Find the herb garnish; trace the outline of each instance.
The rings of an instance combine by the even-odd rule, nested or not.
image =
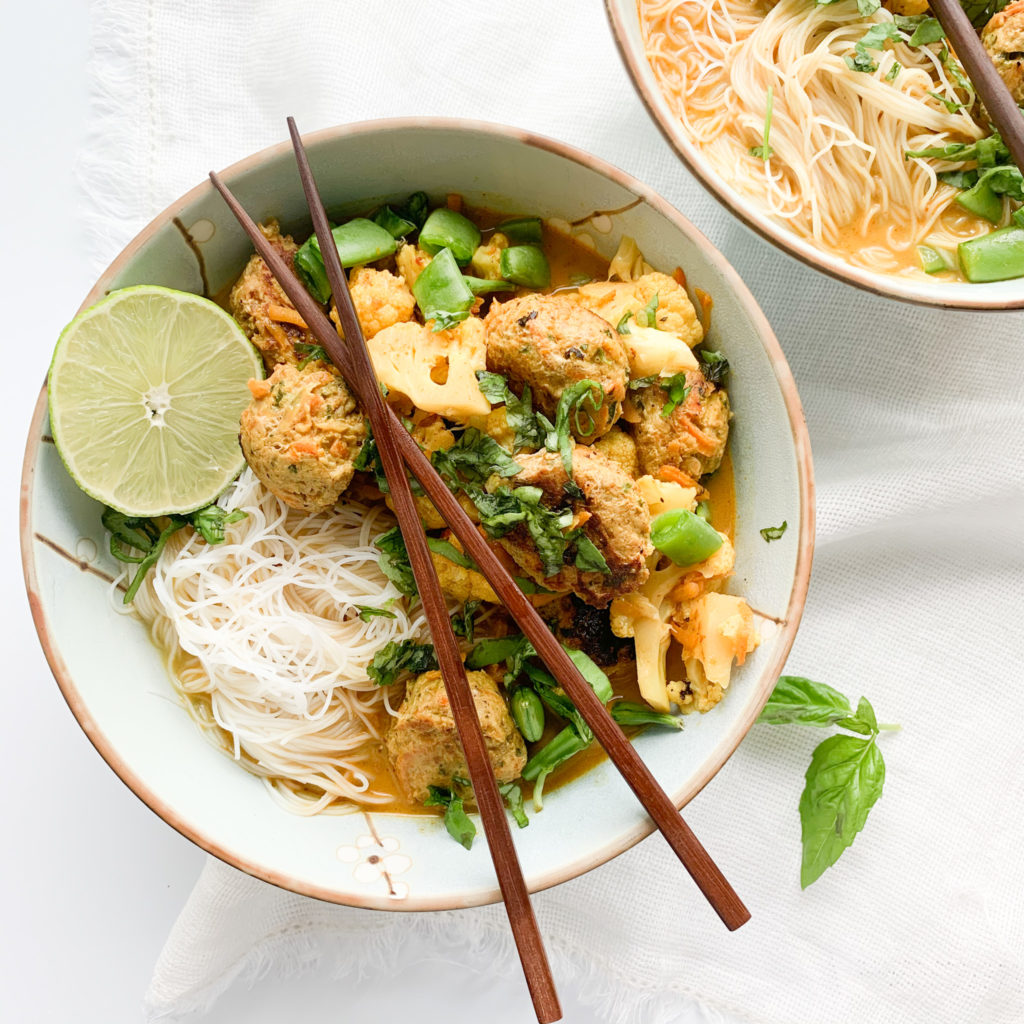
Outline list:
[[[504,403],[506,412],[506,421],[515,434],[513,451],[517,452],[526,447],[538,448],[543,446],[547,433],[546,427],[540,423],[532,409],[531,390],[529,385],[524,385],[521,398],[516,396],[509,388],[506,379],[495,373],[478,370],[477,375],[480,390],[492,405]]]
[[[763,130],[762,145],[749,148],[750,154],[766,162],[775,154],[769,143],[769,139],[773,109],[773,85],[768,85],[766,99],[766,110]]]
[[[845,56],[845,61],[852,70],[867,73],[877,70],[878,64],[870,54],[871,50],[879,51],[883,49],[886,41],[905,39],[904,35],[894,22],[884,21],[871,26],[865,34],[855,45],[855,56]]]
[[[635,318],[638,325],[644,327],[657,329],[656,314],[659,307],[659,294],[655,293],[642,309],[635,313]]]
[[[596,381],[586,379],[567,386],[561,394],[556,411],[555,425],[548,431],[545,443],[548,450],[559,453],[567,475],[572,478],[572,454],[575,443],[573,432],[577,435],[588,436],[594,433],[596,426],[594,416],[602,407],[605,397],[605,391]]]
[[[187,525],[191,525],[208,544],[217,544],[225,541],[226,525],[245,519],[248,514],[241,510],[226,511],[213,503],[189,514],[153,518],[128,516],[110,507],[105,507],[100,522],[110,534],[109,549],[112,556],[123,563],[138,565],[122,600],[126,605],[132,602],[150,569],[155,565],[171,536]]]
[[[302,342],[295,342],[294,347],[303,357],[296,367],[300,370],[303,369],[311,362],[319,360],[327,363],[331,363],[331,359],[326,351],[321,345]]]
[[[678,406],[685,402],[691,392],[691,387],[687,382],[686,372],[680,372],[661,381],[661,385],[668,394],[668,400],[662,407],[661,414],[662,418],[669,418]]]
[[[836,734],[825,740],[814,750],[799,804],[802,839],[801,887],[806,888],[819,878],[824,871],[835,863],[863,828],[870,811],[881,795],[885,778],[884,760],[876,742],[879,731],[899,729],[896,725],[879,724],[869,701],[862,696],[854,712],[845,696],[829,686],[800,677],[782,676],[757,721],[769,724],[837,725],[860,735]]]
[[[719,351],[703,349],[696,352],[701,372],[707,381],[717,386],[722,384],[729,372],[730,364],[726,357]]]
[[[522,468],[497,441],[472,426],[465,431],[451,448],[435,450],[431,456],[432,464],[450,484],[460,485],[460,476],[474,483],[482,484],[494,474],[504,477],[514,477]]]
[[[414,597],[418,592],[405,543],[399,528],[397,526],[375,538],[374,544],[381,552],[379,563],[381,570],[402,594],[408,597]]]
[[[513,782],[498,785],[499,791],[505,803],[520,829],[528,826],[529,821],[525,812],[522,791],[519,785]]]
[[[377,617],[392,619],[396,618],[395,613],[386,608],[379,608],[372,606],[360,605],[356,605],[358,616],[363,622],[370,622],[372,618]]]
[[[389,642],[375,654],[367,669],[368,676],[378,686],[390,685],[404,674],[418,674],[436,669],[438,665],[435,650],[432,644],[424,644],[411,640],[389,641]]]
[[[788,521],[783,521],[781,525],[777,527],[767,527],[759,530],[761,536],[767,542],[771,542],[780,539],[785,533],[788,527]]]
[[[946,108],[949,113],[955,113],[964,107],[963,103],[954,99],[948,99],[944,97],[936,91],[928,91],[927,94],[937,100]]]
[[[631,333],[628,321],[634,316],[634,311],[628,309],[620,318],[616,325],[617,334],[624,335]]]
[[[458,611],[451,617],[452,628],[455,635],[463,638],[472,644],[475,633],[475,615],[482,602],[478,600],[467,600],[460,611]]]

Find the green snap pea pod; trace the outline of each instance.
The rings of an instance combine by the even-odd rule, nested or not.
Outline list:
[[[451,251],[445,248],[440,250],[419,275],[412,286],[413,294],[425,319],[436,321],[435,329],[445,329],[467,318],[474,301],[473,293],[464,278]]]
[[[698,503],[695,512],[695,514],[706,522],[710,523],[711,519],[711,508],[710,503],[707,499]]]
[[[343,268],[371,263],[391,255],[397,250],[397,242],[390,232],[373,221],[365,218],[355,218],[333,229],[332,234]],[[330,300],[331,293],[317,239],[314,233],[295,254],[294,265],[310,290],[322,304]]]
[[[999,223],[1002,217],[1003,209],[1002,197],[995,192],[983,178],[973,187],[960,193],[956,198],[956,202],[969,211],[995,224]]]
[[[1024,276],[1024,228],[1010,226],[959,244],[958,253],[961,267],[966,278],[971,282],[978,283],[1005,280]]]
[[[506,236],[512,244],[524,244],[528,243],[537,244],[541,243],[543,239],[543,225],[540,217],[522,217],[506,220],[497,227],[496,231]]]
[[[527,742],[537,742],[543,734],[545,717],[543,704],[534,690],[526,686],[521,686],[514,690],[510,698],[510,707],[513,719],[517,727]]]
[[[610,712],[614,720],[621,725],[639,726],[644,725],[657,725],[679,730],[683,729],[683,720],[681,716],[657,712],[645,705],[625,701],[621,701],[611,707]]]
[[[523,638],[519,633],[508,636],[482,639],[470,652],[465,662],[467,668],[473,670],[502,662],[515,653],[522,646]]]
[[[685,509],[674,509],[657,516],[651,523],[651,540],[655,547],[678,565],[685,566],[696,564],[703,561],[720,548],[723,542],[721,535],[701,517]]]
[[[499,269],[503,278],[518,285],[530,288],[547,288],[550,284],[550,268],[547,258],[541,249],[534,245],[520,245],[503,249],[500,256]]]
[[[542,748],[529,759],[523,770],[522,778],[528,781],[537,779],[541,774],[547,775],[564,762],[590,745],[590,741],[583,740],[572,726],[567,726]]]
[[[1024,207],[1020,207],[1013,212],[1012,219],[1015,224],[1020,227],[1024,227]]]
[[[516,285],[509,281],[484,279],[467,275],[463,275],[472,292],[477,295],[499,292],[509,292],[516,290]]]
[[[446,248],[450,250],[458,264],[465,265],[470,261],[481,240],[481,233],[474,223],[461,214],[443,207],[433,210],[420,230],[419,239],[419,247],[433,255]]]
[[[476,832],[475,826],[466,813],[462,799],[456,796],[449,790],[440,787],[430,786],[428,799],[424,801],[424,806],[440,806],[444,808],[444,823],[449,835],[467,849],[471,849]]]
[[[955,269],[955,264],[951,255],[945,251],[929,245],[919,245],[917,249],[924,271],[930,275],[948,270]]]

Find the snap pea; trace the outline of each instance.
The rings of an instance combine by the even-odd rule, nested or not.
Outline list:
[[[723,542],[721,535],[698,515],[683,509],[673,509],[659,515],[651,523],[651,540],[655,547],[679,566],[692,565],[703,561],[720,548]]]
[[[611,707],[610,712],[613,718],[618,724],[635,726],[646,725],[658,725],[679,730],[683,729],[683,720],[681,716],[657,712],[645,705],[625,701],[621,701]]]
[[[981,179],[973,187],[962,192],[956,197],[956,202],[968,211],[996,224],[1002,219],[1003,207],[1002,197],[993,190],[985,179]]]
[[[545,717],[543,704],[532,688],[524,686],[514,689],[509,701],[513,720],[526,742],[537,742],[543,734]]]
[[[1017,226],[1024,227],[1024,207],[1020,207],[1013,212],[1012,219]]]
[[[450,250],[445,248],[440,250],[419,275],[412,286],[412,292],[425,319],[435,321],[435,330],[445,329],[467,318],[474,301],[474,295],[458,267],[456,260]]]
[[[443,249],[449,249],[459,265],[467,265],[481,241],[481,233],[474,223],[461,214],[447,208],[437,208],[430,214],[420,230],[418,246],[433,256]]]
[[[375,212],[372,218],[374,222],[386,230],[395,238],[402,238],[416,231],[416,226],[414,222],[399,215],[390,206],[384,205]]]
[[[945,251],[929,245],[919,245],[917,249],[924,271],[929,274],[938,273],[955,268],[954,262],[951,255]]]
[[[463,275],[472,292],[476,295],[480,295],[497,292],[509,292],[516,290],[516,285],[509,281],[484,279],[475,277],[468,275]]]
[[[333,229],[332,234],[342,265],[346,268],[373,262],[393,254],[397,248],[397,242],[390,232],[373,221],[365,218],[355,218]],[[325,273],[318,241],[314,233],[297,251],[294,258],[294,263],[306,285],[319,301],[326,303],[331,298],[331,289]]]
[[[699,502],[694,513],[706,522],[711,523],[711,506],[709,500],[704,500]]]
[[[522,217],[506,220],[497,227],[496,231],[506,236],[510,242],[517,244],[531,243],[538,244],[542,242],[543,236],[543,226],[540,217]]]
[[[961,267],[966,278],[973,283],[989,282],[1024,277],[1024,227],[1009,226],[959,244],[958,253]]]
[[[535,245],[518,245],[501,250],[499,267],[502,277],[518,285],[531,288],[547,288],[550,284],[550,267],[543,251]]]

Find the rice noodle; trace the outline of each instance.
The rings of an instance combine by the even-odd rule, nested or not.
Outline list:
[[[389,640],[426,637],[426,621],[418,602],[410,613],[396,589],[382,573],[373,539],[395,523],[386,506],[346,501],[330,514],[307,515],[287,509],[247,469],[220,501],[221,506],[246,510],[247,518],[229,527],[226,542],[210,546],[187,530],[174,536],[134,601],[134,609],[149,625],[154,641],[167,655],[171,676],[195,719],[212,739],[265,781],[290,810],[307,814],[387,803],[393,795],[375,788],[366,762],[391,712],[387,691],[374,685],[365,672],[372,657]],[[387,607],[395,617],[358,618],[358,606]]]
[[[670,106],[718,174],[744,196],[756,201],[780,222],[823,249],[869,270],[920,274],[915,246],[925,240],[947,248],[993,228],[951,202],[957,191],[937,180],[936,173],[957,165],[935,160],[905,160],[903,152],[982,138],[990,130],[971,115],[976,101],[953,56],[943,62],[940,49],[896,43],[870,54],[879,66],[874,72],[853,71],[845,61],[871,24],[893,20],[884,8],[864,19],[853,0],[818,6],[811,0],[781,0],[776,4],[746,0],[638,0],[648,58]],[[749,152],[762,142],[769,85],[774,91],[770,132],[771,159],[767,161]],[[963,106],[952,113],[932,93]],[[890,82],[887,78],[897,62],[901,66]]]

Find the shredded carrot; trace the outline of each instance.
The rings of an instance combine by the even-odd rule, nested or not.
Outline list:
[[[698,427],[691,419],[683,418],[682,423],[685,430],[694,438],[697,443],[699,450],[706,454],[711,454],[717,449],[717,442]]]
[[[463,203],[463,200],[461,194],[455,193],[450,193],[446,195],[446,206],[451,210],[455,212],[461,212]]]
[[[710,330],[713,301],[712,297],[706,292],[699,288],[695,288],[695,293],[701,308],[700,319],[705,335]]]
[[[266,380],[251,379],[246,383],[254,399],[266,398],[270,393],[270,386]]]
[[[679,285],[685,289],[687,284],[687,280],[686,275],[682,268],[677,266],[674,270],[672,275],[674,279]]]
[[[663,465],[658,471],[657,477],[665,482],[674,483],[684,487],[696,487],[697,483],[689,476],[674,466],[668,465]]]
[[[319,456],[320,452],[318,446],[311,442],[300,440],[292,443],[290,447],[292,453],[299,455],[307,454],[305,455]]]
[[[297,310],[287,307],[270,303],[267,308],[267,314],[270,319],[277,322],[290,324],[303,329],[308,329],[308,326]]]

